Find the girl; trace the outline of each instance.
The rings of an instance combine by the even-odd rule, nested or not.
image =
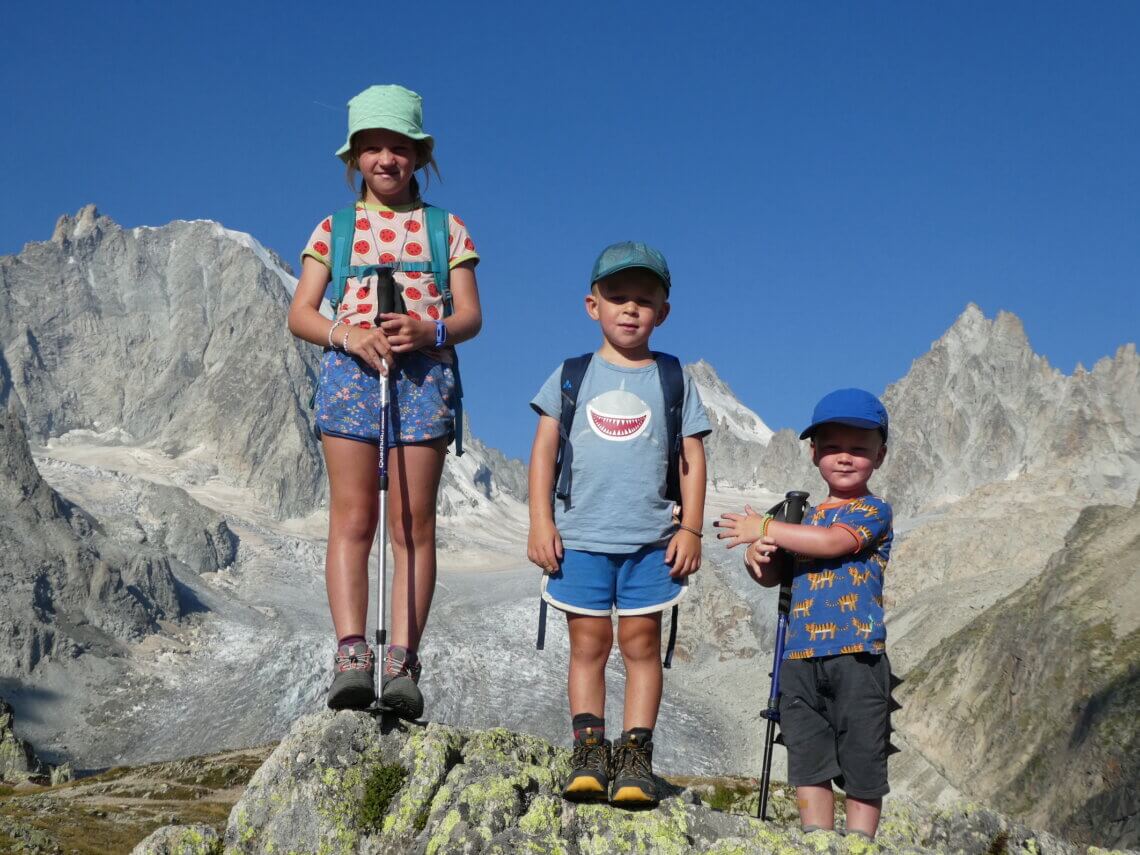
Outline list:
[[[289,313],[289,329],[297,337],[325,347],[315,405],[329,479],[330,499],[326,584],[338,645],[327,705],[334,709],[365,709],[374,702],[373,653],[364,636],[368,601],[368,560],[378,518],[379,383],[390,382],[391,401],[388,412],[389,530],[395,561],[392,589],[391,641],[382,670],[381,700],[404,719],[420,718],[424,701],[417,684],[421,669],[417,654],[433,597],[436,573],[436,500],[447,446],[463,426],[455,424],[456,389],[453,346],[478,334],[482,320],[474,268],[479,258],[462,220],[448,214],[450,288],[454,312],[444,319],[443,293],[430,272],[400,270],[400,262],[429,262],[432,247],[415,171],[429,167],[439,173],[433,155],[434,139],[422,129],[422,100],[417,94],[397,85],[371,86],[349,101],[349,136],[337,154],[347,165],[350,183],[356,171],[362,174],[351,239],[351,265],[393,265],[395,269],[348,279],[332,322],[318,312],[332,266],[331,217],[318,223],[302,255],[302,271]],[[406,305],[406,314],[377,313],[380,289],[394,285]]]

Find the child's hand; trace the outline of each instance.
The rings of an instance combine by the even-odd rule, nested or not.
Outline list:
[[[735,513],[726,513],[721,515],[720,521],[714,521],[714,527],[727,530],[717,534],[718,540],[730,539],[725,548],[730,549],[742,544],[751,544],[761,537],[763,526],[764,516],[757,513],[750,505],[746,505],[743,514]]]
[[[558,571],[564,553],[561,537],[553,522],[544,520],[532,524],[529,531],[527,551],[528,559],[542,569],[546,574],[552,574]]]
[[[380,327],[388,338],[392,351],[398,353],[408,352],[434,346],[435,342],[435,322],[413,318],[407,314],[383,313],[379,315]]]
[[[343,337],[334,335],[334,342],[339,338],[346,352],[358,357],[382,375],[387,376],[387,366],[392,362],[392,349],[386,335],[378,328],[365,329],[359,326],[353,325],[348,328],[347,336]]]
[[[682,529],[673,534],[666,551],[665,562],[671,567],[670,576],[677,578],[684,578],[699,570],[701,562],[701,539],[690,531]]]
[[[769,587],[779,581],[773,581],[770,567],[773,555],[778,547],[772,537],[764,537],[753,542],[745,552],[745,567],[756,582]]]

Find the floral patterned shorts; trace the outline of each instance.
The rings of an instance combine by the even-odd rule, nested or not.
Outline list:
[[[387,446],[430,441],[442,437],[454,438],[455,428],[456,383],[452,366],[415,352],[399,355],[391,372],[390,403],[387,413]],[[379,444],[380,384],[383,380],[375,370],[355,357],[337,350],[328,350],[322,358],[315,404],[317,433]]]

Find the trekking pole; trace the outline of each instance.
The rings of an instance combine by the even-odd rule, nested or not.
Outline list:
[[[790,608],[793,564],[792,555],[783,549],[778,549],[772,559],[781,581],[778,602],[778,617],[769,695],[766,709],[760,715],[767,720],[762,771],[760,785],[757,817],[763,821],[767,821],[766,813],[770,784],[772,756],[775,740],[775,728],[780,719],[779,708],[779,670],[784,651],[786,630]],[[809,492],[791,491],[786,494],[785,500],[769,510],[775,520],[797,525],[802,521]]]
[[[374,660],[374,685],[379,687],[382,670],[379,663],[386,655],[387,629],[386,621],[387,543],[387,504],[389,483],[387,464],[387,431],[391,362],[383,360],[385,370],[380,377],[379,449],[378,462],[379,513],[378,522],[378,570],[376,633],[376,654]],[[377,311],[376,326],[379,327],[379,314],[392,312],[395,301],[395,283],[391,271],[382,271],[377,283]]]

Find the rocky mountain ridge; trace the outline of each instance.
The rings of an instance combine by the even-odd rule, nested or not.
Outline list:
[[[275,327],[265,334],[266,314],[283,315],[295,282],[282,262],[250,237],[204,221],[126,230],[89,208],[61,220],[51,241],[0,261],[0,401],[23,418],[36,445],[61,436],[165,455],[170,466],[190,472],[193,485],[231,484],[236,502],[249,490],[269,517],[289,517],[305,532],[305,515],[323,501],[324,479],[307,403],[317,352]],[[901,519],[887,592],[893,661],[918,670],[977,617],[999,609],[1039,575],[1085,504],[1131,504],[1140,483],[1140,364],[1133,345],[1067,378],[1033,353],[1016,318],[1003,313],[991,322],[972,305],[883,397],[893,417],[890,452],[872,487],[892,501]],[[144,555],[175,570],[217,609],[202,625],[217,625],[230,597],[229,629],[216,634],[217,655],[188,656],[201,669],[250,637],[267,638],[280,627],[285,661],[274,663],[270,682],[289,686],[289,702],[257,696],[273,710],[263,721],[286,722],[320,698],[324,661],[304,639],[325,632],[320,608],[284,622],[287,599],[254,600],[265,592],[293,589],[316,603],[321,548],[319,536],[285,537],[252,519],[242,519],[240,536],[182,492],[124,477],[101,500],[114,514],[93,516],[31,478],[25,442],[9,441],[12,475],[0,480],[24,533],[9,542],[15,555],[39,556],[44,543],[97,542],[100,556]],[[425,653],[435,708],[448,722],[473,724],[470,700],[488,683],[508,698],[528,698],[536,715],[557,715],[559,702],[528,695],[559,664],[520,655],[530,643],[533,604],[502,605],[533,578],[522,573],[501,584],[446,580],[470,602],[432,617],[440,630]],[[465,424],[467,455],[448,459],[440,502],[443,552],[473,568],[494,569],[521,559],[525,532],[526,468],[480,442]],[[771,432],[756,414],[739,402],[706,362],[686,367],[704,396],[715,431],[709,440],[710,506],[803,487],[819,497],[822,485],[794,431]],[[751,680],[770,643],[773,606],[731,566],[706,537],[706,570],[683,615],[679,657],[688,665],[714,669],[727,686]],[[42,652],[10,663],[18,675],[43,660],[44,633],[51,631],[57,661],[82,651],[114,653],[176,611],[157,611],[122,632],[90,636],[91,616],[75,624],[66,613],[29,612],[20,592],[43,576],[42,567],[18,563],[0,568],[14,579],[0,616]],[[964,699],[925,706],[927,726],[915,731],[911,744],[958,783],[972,771],[940,759],[937,733],[953,727]],[[482,655],[487,616],[520,645],[511,670]],[[189,697],[175,679],[158,691],[153,680],[191,672],[162,666],[144,687],[157,698]],[[662,716],[682,733],[701,706],[672,692],[679,705]],[[130,701],[106,704],[99,728],[127,730]],[[725,699],[726,717],[708,728],[713,739],[730,738],[728,720],[746,711],[747,701]],[[45,457],[60,480],[85,490],[91,473]],[[75,299],[43,307],[40,295],[63,286]],[[48,578],[68,565],[66,557],[43,553]],[[95,612],[119,594],[113,584],[99,587]],[[265,734],[241,721],[229,719],[230,732]],[[991,752],[997,763],[1009,753],[1009,739]],[[74,593],[92,587],[65,574]],[[205,680],[196,698],[221,688]],[[984,676],[985,662],[973,658],[968,666]],[[996,781],[976,794],[994,797]],[[175,532],[170,521],[193,522]]]

